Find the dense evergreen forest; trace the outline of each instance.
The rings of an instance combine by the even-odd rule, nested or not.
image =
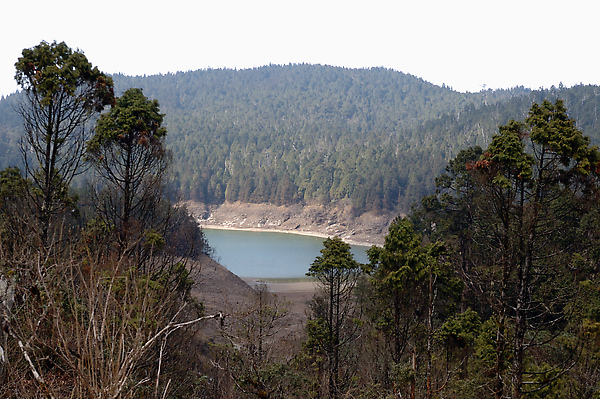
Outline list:
[[[260,285],[253,289],[226,272],[203,286],[202,266],[211,252],[197,223],[184,208],[171,205],[166,181],[173,157],[166,147],[165,111],[139,88],[128,88],[115,95],[113,80],[64,43],[43,43],[23,51],[16,64],[16,80],[23,90],[16,109],[23,127],[20,135],[6,123],[2,134],[19,145],[23,169],[8,167],[0,170],[0,398],[133,398],[496,398],[598,398],[600,387],[600,150],[582,130],[594,131],[597,122],[595,86],[542,92],[503,92],[463,95],[421,83],[423,90],[448,94],[446,108],[424,100],[417,108],[430,108],[429,120],[405,117],[405,124],[357,109],[343,117],[336,111],[330,120],[305,113],[307,135],[253,136],[240,141],[231,131],[242,119],[213,120],[211,134],[231,152],[220,166],[230,177],[221,195],[231,195],[231,179],[257,163],[273,173],[277,201],[309,200],[295,197],[303,160],[315,153],[330,170],[328,200],[351,198],[360,209],[357,181],[378,178],[383,192],[389,191],[386,171],[367,179],[359,173],[376,172],[364,159],[374,158],[379,167],[400,158],[401,137],[420,143],[420,159],[451,157],[431,183],[436,191],[424,197],[406,215],[393,219],[383,245],[369,248],[367,264],[359,264],[340,237],[327,238],[307,273],[317,284],[300,317],[290,320],[290,304]],[[343,136],[323,128],[310,132],[311,117],[323,123],[341,118],[348,127]],[[442,146],[451,126],[464,133],[465,147],[460,150]],[[211,289],[225,291],[215,312],[200,302],[200,294]],[[286,127],[287,113],[278,119],[256,119],[256,131],[265,132],[267,126]],[[385,134],[349,124],[356,114],[357,125],[391,127]],[[385,209],[385,195],[372,204],[364,200],[363,209]],[[92,177],[77,190],[72,184],[85,169]],[[520,112],[522,116],[495,127],[485,125]],[[250,75],[295,68],[291,66],[246,71]],[[353,173],[344,195],[331,192]],[[323,70],[344,74],[368,75],[370,71]],[[244,297],[229,298],[234,286],[243,287]],[[280,171],[288,179],[284,190],[275,179]],[[557,94],[566,99],[533,101],[539,96],[553,97]],[[354,147],[345,161],[336,155]],[[376,71],[384,76],[404,77],[389,71]],[[237,186],[237,199],[244,191],[241,179]],[[225,275],[240,283],[227,285]],[[249,113],[252,102],[242,101]]]
[[[559,87],[536,91],[520,88],[463,94],[446,87],[438,87],[413,76],[382,68],[350,69],[316,65],[272,65],[249,70],[207,70],[143,77],[114,76],[116,92],[121,92],[130,86],[142,88],[146,96],[158,100],[165,115],[165,125],[168,131],[167,146],[173,153],[174,165],[173,188],[183,198],[213,204],[231,201],[280,204],[351,201],[355,212],[378,211],[407,212],[411,204],[432,191],[434,178],[461,149],[475,145],[486,145],[499,126],[513,119],[522,119],[533,101],[562,98],[579,127],[596,142],[600,139],[598,122],[599,88],[595,86]],[[16,100],[14,95],[0,101],[0,167],[20,164],[17,143],[21,124],[11,108]]]

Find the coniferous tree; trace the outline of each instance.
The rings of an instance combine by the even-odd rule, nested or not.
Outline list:
[[[81,171],[85,149],[85,143],[89,133],[87,123],[92,117],[106,106],[114,103],[113,84],[112,79],[91,65],[82,52],[74,51],[64,43],[51,43],[42,42],[35,47],[23,50],[22,55],[17,61],[15,78],[24,92],[23,101],[18,108],[19,114],[23,117],[25,136],[21,143],[26,175],[33,181],[31,197],[35,205],[31,210],[38,216],[40,226],[38,234],[43,245],[47,245],[52,220],[67,207],[73,205],[68,193],[68,188],[74,176]]]
[[[164,136],[157,104],[150,102],[138,91],[127,92],[132,98],[119,104],[104,116],[112,128],[101,127],[89,145],[89,156],[100,163],[108,157],[112,168],[107,175],[130,178],[128,185],[118,178],[103,184],[113,184],[117,207],[111,220],[125,223],[103,223],[105,214],[93,214],[97,210],[84,209],[70,229],[52,230],[57,215],[63,212],[68,185],[81,163],[85,129],[80,123],[104,105],[103,99],[94,97],[95,89],[109,96],[112,92],[108,81],[105,86],[96,70],[85,69],[90,66],[81,53],[72,53],[64,44],[42,44],[32,50],[25,50],[17,65],[29,82],[27,98],[40,100],[26,118],[48,117],[44,132],[29,130],[24,141],[32,144],[40,166],[32,180],[22,177],[16,168],[0,171],[0,397],[79,397],[112,398],[141,396],[166,397],[170,390],[185,390],[189,396],[194,395],[193,383],[186,381],[196,370],[190,371],[186,355],[170,346],[174,339],[189,341],[186,329],[212,316],[202,316],[203,307],[190,296],[194,268],[184,257],[192,252],[184,241],[202,242],[202,253],[206,249],[198,225],[181,209],[174,210],[165,200],[160,188],[160,180],[167,158],[160,139]],[[22,210],[29,205],[33,209],[47,197],[51,198],[50,209],[42,209],[31,218]],[[40,239],[30,239],[26,226],[40,224]],[[44,187],[44,173],[50,173],[56,181]],[[115,249],[115,230],[123,245]],[[137,257],[132,246],[147,256]],[[61,233],[60,240],[48,233]],[[46,197],[43,187],[53,191]],[[161,231],[153,230],[156,225],[164,226]],[[140,197],[148,202],[139,207]],[[96,82],[87,80],[90,76],[99,78]],[[128,207],[127,218],[120,212]],[[157,162],[144,157],[160,157]],[[117,151],[109,147],[122,145]],[[44,148],[48,153],[36,154]]]
[[[576,337],[579,326],[570,322],[574,309],[569,303],[576,295],[582,281],[590,278],[590,269],[581,268],[580,262],[594,264],[593,245],[594,229],[590,229],[589,218],[594,215],[597,192],[597,176],[600,157],[597,150],[574,124],[561,100],[554,103],[547,101],[532,106],[524,122],[512,121],[502,127],[478,160],[463,153],[462,161],[456,160],[454,169],[459,173],[447,174],[439,181],[445,191],[438,197],[429,197],[424,203],[424,211],[433,217],[425,224],[432,229],[432,234],[449,238],[454,235],[462,255],[457,267],[468,287],[467,296],[477,301],[493,326],[493,356],[487,364],[493,377],[489,382],[491,391],[499,398],[511,393],[513,397],[521,397],[533,385],[538,390],[548,386],[570,367],[574,359],[578,339],[566,340],[567,336]],[[542,382],[536,376],[555,373]],[[535,347],[535,358],[529,357]]]
[[[163,184],[162,180],[170,159],[169,154],[164,147],[164,139],[167,131],[162,125],[164,115],[160,114],[159,106],[156,100],[148,100],[140,89],[129,89],[116,101],[116,105],[107,113],[102,115],[97,124],[96,133],[87,145],[88,156],[101,178],[98,197],[98,208],[103,222],[116,231],[119,244],[122,251],[137,237],[151,227],[150,220],[158,214],[159,201],[162,197]]]
[[[315,350],[325,353],[326,359],[328,396],[333,399],[338,398],[347,387],[348,375],[344,379],[340,378],[340,373],[344,360],[344,356],[355,336],[356,328],[352,319],[355,312],[355,303],[353,295],[360,269],[351,252],[349,244],[344,243],[338,236],[324,240],[324,247],[321,251],[321,256],[317,257],[309,269],[307,275],[316,278],[320,286],[320,293],[313,301],[312,305],[313,317],[308,321],[309,344]]]
[[[373,246],[368,252],[370,264],[364,267],[372,277],[370,282],[373,286],[372,297],[365,300],[373,303],[367,304],[369,315],[373,323],[385,336],[390,350],[390,363],[388,370],[406,376],[406,381],[395,381],[395,389],[400,389],[403,383],[409,383],[411,398],[416,394],[418,363],[424,363],[426,379],[424,386],[424,396],[432,397],[433,388],[432,373],[434,351],[433,344],[434,334],[442,320],[453,313],[463,287],[461,282],[442,258],[446,256],[446,250],[441,243],[431,243],[423,245],[422,236],[414,231],[413,226],[408,219],[398,217],[391,224],[383,247]],[[424,362],[416,362],[420,346],[426,348],[423,354]],[[387,375],[386,381],[394,381],[393,377]]]

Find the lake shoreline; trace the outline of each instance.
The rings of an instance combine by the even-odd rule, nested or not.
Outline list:
[[[302,235],[320,238],[339,237],[348,244],[369,247],[373,245],[382,246],[390,224],[396,215],[389,213],[376,213],[370,212],[357,216],[353,215],[351,205],[342,203],[325,205],[299,205],[279,206],[271,204],[231,203],[226,203],[219,205],[208,205],[191,201],[182,203],[203,228],[263,232],[273,232]]]
[[[317,291],[317,281],[306,277],[305,281],[283,282],[277,282],[277,279],[270,279],[242,278],[243,281],[247,283],[250,287],[254,288],[262,284],[266,284],[270,292],[279,293],[313,293]]]
[[[246,279],[264,281],[270,284],[305,282],[311,280],[306,275],[310,266],[319,255],[324,246],[321,238],[305,234],[285,234],[271,230],[267,231],[231,228],[203,228],[204,235],[212,249],[214,259],[240,277]],[[357,262],[362,263],[368,262],[367,250],[371,247],[350,244],[350,250]]]
[[[324,239],[333,237],[336,235],[328,235],[320,232],[312,231],[299,231],[281,230],[273,228],[249,227],[238,227],[210,224],[203,224],[201,221],[200,225],[202,229],[209,229],[231,231],[266,232],[292,234],[303,236],[322,238]],[[356,241],[351,239],[342,238],[345,243],[357,246],[370,247],[375,244],[367,242]]]

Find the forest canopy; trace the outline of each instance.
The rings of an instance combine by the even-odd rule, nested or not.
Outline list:
[[[116,93],[131,87],[143,88],[145,95],[160,102],[169,132],[166,143],[174,158],[172,188],[182,198],[212,204],[235,201],[278,204],[351,202],[356,215],[366,211],[407,212],[411,205],[434,190],[433,180],[461,149],[475,145],[486,146],[499,126],[513,119],[523,119],[532,103],[561,97],[580,128],[596,142],[600,135],[597,119],[598,86],[556,87],[534,91],[520,87],[509,90],[489,90],[478,93],[458,93],[445,86],[439,87],[407,74],[383,68],[355,69],[303,64],[280,66],[274,65],[245,70],[204,70],[143,77],[113,76]],[[11,112],[14,95],[0,101],[0,167],[18,166],[19,154],[14,148],[20,127],[17,119]]]
[[[19,147],[24,170],[11,166],[0,171],[0,397],[89,398],[385,398],[389,397],[532,398],[598,397],[600,382],[600,258],[599,243],[600,150],[583,130],[596,131],[596,87],[530,92],[519,90],[463,95],[386,70],[350,70],[304,66],[272,67],[246,71],[203,71],[220,79],[193,82],[192,75],[170,75],[165,78],[190,78],[173,97],[164,96],[168,109],[185,90],[198,90],[165,114],[151,87],[115,91],[112,80],[64,43],[42,43],[23,52],[15,67],[22,93],[6,100],[15,103],[23,124]],[[202,191],[203,201],[310,202],[351,201],[356,211],[398,211],[410,197],[401,179],[406,174],[415,181],[414,195],[432,185],[436,190],[391,223],[383,245],[368,249],[368,264],[359,264],[340,237],[327,238],[307,274],[316,284],[301,316],[291,314],[292,304],[270,293],[265,283],[253,290],[237,279],[200,285],[216,268],[201,274],[202,260],[211,253],[200,227],[185,208],[171,205],[166,184],[185,193],[185,177],[193,180],[187,195]],[[224,293],[217,311],[206,314],[200,297],[212,288]],[[14,141],[10,112],[5,114],[3,135]],[[71,183],[87,168],[89,179],[77,190]],[[179,175],[167,183],[172,159],[180,163]],[[234,287],[245,287],[247,298],[233,300]],[[435,179],[421,181],[434,172],[438,162],[446,167]],[[205,163],[206,176],[196,174],[199,161]],[[460,138],[485,145],[464,146]],[[502,118],[511,118],[501,125],[487,126]]]

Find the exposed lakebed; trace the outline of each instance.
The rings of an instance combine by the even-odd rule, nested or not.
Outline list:
[[[211,246],[215,252],[215,259],[221,264],[240,277],[248,278],[271,279],[299,278],[304,277],[311,264],[319,254],[323,246],[324,238],[302,235],[276,232],[272,232],[213,229],[205,227],[204,232]],[[352,245],[352,252],[356,260],[361,263],[366,263],[368,259],[365,251],[370,247]]]

